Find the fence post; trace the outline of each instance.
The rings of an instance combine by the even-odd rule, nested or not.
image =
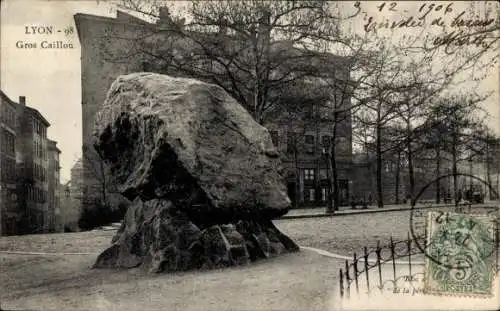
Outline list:
[[[358,270],[357,266],[358,264],[358,260],[355,252],[353,255],[354,263],[353,261],[354,267],[354,275],[355,279],[356,293],[359,294],[358,274]]]
[[[392,236],[390,238],[390,244],[391,256],[393,268],[393,279],[396,280],[396,273],[395,256],[395,248]]]
[[[351,279],[349,275],[349,267],[348,260],[346,260],[345,263],[345,270],[346,284],[346,296],[349,300],[350,296],[350,283]]]
[[[340,287],[340,297],[343,298],[344,296],[344,290],[343,277],[343,273],[342,269],[340,269],[339,273],[340,279],[339,277]]]
[[[368,263],[368,255],[367,248],[365,245],[364,250],[364,264],[367,286],[368,294],[370,294],[369,274],[368,271],[369,270]]]
[[[379,286],[381,290],[382,288],[382,280],[381,263],[381,254],[380,256],[381,251],[380,244],[380,240],[378,240],[377,243],[376,253],[377,259],[377,263],[379,275]]]

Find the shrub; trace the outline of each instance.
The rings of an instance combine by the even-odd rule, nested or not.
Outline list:
[[[117,209],[113,209],[111,205],[98,202],[93,205],[95,206],[85,206],[81,214],[80,218],[78,222],[78,226],[83,230],[90,230],[104,225],[108,225],[113,222],[118,222],[122,220],[126,212],[127,206],[123,204],[120,204]]]

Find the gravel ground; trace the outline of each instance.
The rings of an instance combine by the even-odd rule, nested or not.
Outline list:
[[[300,245],[313,247],[323,249],[338,254],[351,256],[355,251],[358,255],[363,253],[363,247],[370,249],[375,248],[379,240],[381,246],[389,245],[392,236],[394,242],[407,240],[410,233],[410,219],[411,211],[395,211],[392,212],[350,215],[332,217],[280,220],[276,220],[275,223],[284,233],[288,235]],[[413,224],[417,233],[423,233],[423,227],[416,225],[418,223],[423,224],[424,217],[419,216],[415,216]],[[451,211],[451,208],[437,208],[433,209],[418,210],[414,213],[420,213],[425,216],[427,211],[434,210]],[[484,213],[487,209],[477,207],[471,212]]]
[[[2,308],[8,309],[55,310],[257,310],[330,310],[339,305],[338,292],[338,270],[343,267],[344,261],[325,257],[308,251],[283,256],[247,266],[215,271],[179,273],[152,276],[139,269],[119,270],[89,270],[97,254],[109,246],[115,231],[91,231],[89,232],[6,237],[0,237],[0,251],[15,251],[61,253],[90,253],[83,255],[32,255],[0,254],[0,297]],[[359,254],[364,246],[375,247],[377,239],[385,246],[392,236],[395,241],[406,239],[410,224],[408,211],[367,214],[320,218],[284,220],[275,220],[276,225],[300,245],[313,247],[344,255]]]
[[[75,256],[27,256],[0,254],[2,282],[0,282],[0,297],[2,308],[9,310],[179,310],[327,310],[338,291],[337,271],[343,262],[325,257],[309,251],[303,251],[259,262],[246,266],[218,270],[149,275],[139,269],[117,270],[106,269],[92,270],[88,268],[95,258],[91,255]]]
[[[55,253],[63,252],[66,253],[96,253],[101,251],[110,245],[112,238],[116,231],[91,231],[76,233],[65,233],[45,234],[16,236],[0,237],[0,251],[42,252]]]

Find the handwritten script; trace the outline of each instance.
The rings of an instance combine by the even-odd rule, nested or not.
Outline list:
[[[469,9],[464,9],[463,3],[457,4],[453,2],[443,3],[436,3],[426,2],[416,4],[416,8],[410,10],[398,2],[382,2],[377,4],[375,9],[368,13],[362,8],[362,4],[358,1],[353,5],[357,11],[354,16],[363,15],[363,28],[366,33],[375,34],[384,30],[399,30],[406,31],[410,29],[423,30],[432,35],[427,36],[425,44],[428,49],[443,47],[448,54],[454,53],[458,49],[465,46],[474,47],[485,49],[490,48],[499,38],[499,27],[497,10],[494,6],[499,6],[496,2],[482,3],[482,14],[474,12]]]
[[[400,295],[406,295],[411,296],[420,295],[424,295],[423,278],[424,278],[423,273],[417,273],[412,275],[405,275],[400,277],[395,280],[390,281],[386,281],[380,289],[383,291],[393,294]]]

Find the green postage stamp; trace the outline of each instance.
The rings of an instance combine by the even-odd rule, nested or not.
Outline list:
[[[496,245],[496,221],[494,217],[485,215],[473,215],[431,211],[428,215],[426,235],[426,251],[424,292],[429,294],[486,297],[491,297],[493,283],[496,273],[497,250]]]

